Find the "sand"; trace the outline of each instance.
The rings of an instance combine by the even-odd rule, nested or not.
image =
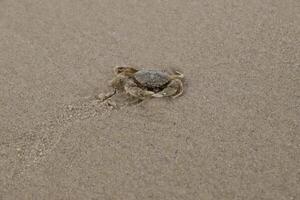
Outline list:
[[[102,199],[106,200],[175,199],[193,200],[238,199],[295,200],[300,198],[300,16],[300,4],[298,0],[252,1],[233,0],[229,1],[209,0],[113,0],[50,0],[0,0],[0,199]],[[177,99],[154,99],[133,106],[122,105],[116,108],[97,102],[94,97],[99,93],[110,91],[107,83],[113,76],[114,65],[131,65],[140,68],[166,69],[174,68],[183,72],[186,78],[184,95]],[[121,95],[118,103],[124,103]]]

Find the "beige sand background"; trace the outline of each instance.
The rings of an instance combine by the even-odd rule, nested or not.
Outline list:
[[[102,199],[107,200],[172,199],[189,200],[242,199],[295,200],[300,198],[300,122],[300,4],[298,0],[251,1],[233,0],[227,1],[211,0],[63,0],[0,0],[0,199]],[[113,65],[130,65],[147,68],[164,68],[173,67],[182,70],[187,77],[185,95],[175,100],[155,99],[136,106],[123,106],[116,110],[95,102],[94,95],[108,90],[107,83],[113,76]]]

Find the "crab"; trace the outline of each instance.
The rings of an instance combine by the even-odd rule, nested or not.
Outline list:
[[[112,87],[116,90],[121,91],[125,91],[128,95],[137,99],[141,101],[147,98],[155,97],[153,98],[170,97],[175,98],[180,96],[183,92],[183,80],[184,76],[181,72],[176,71],[172,74],[159,70],[143,69],[139,70],[132,67],[122,67],[116,66],[114,70],[116,76],[110,83]]]

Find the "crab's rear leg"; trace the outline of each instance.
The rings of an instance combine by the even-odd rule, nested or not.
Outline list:
[[[170,97],[175,98],[179,96],[183,93],[183,85],[182,81],[178,79],[174,79],[168,84],[166,88],[165,88],[161,91],[152,95],[152,97],[159,97],[157,98],[164,97]]]
[[[156,93],[154,93],[154,92],[143,89],[138,86],[133,80],[129,79],[128,80],[125,84],[124,88],[126,92],[127,93],[131,96],[141,100],[143,100],[147,98],[149,98]]]

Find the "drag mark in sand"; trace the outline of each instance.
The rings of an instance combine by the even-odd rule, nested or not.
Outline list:
[[[115,108],[106,102],[101,102],[92,98],[88,98],[72,103],[68,105],[63,105],[58,108],[53,116],[49,116],[47,122],[35,125],[32,129],[23,131],[22,137],[19,138],[13,141],[8,141],[0,143],[0,149],[5,152],[7,148],[11,148],[12,147],[16,149],[17,159],[13,162],[16,162],[12,174],[12,178],[16,178],[22,175],[26,170],[35,165],[39,163],[49,155],[56,147],[59,143],[67,127],[74,122],[81,121],[96,117],[99,118],[105,118],[110,115],[110,113],[117,111]]]

